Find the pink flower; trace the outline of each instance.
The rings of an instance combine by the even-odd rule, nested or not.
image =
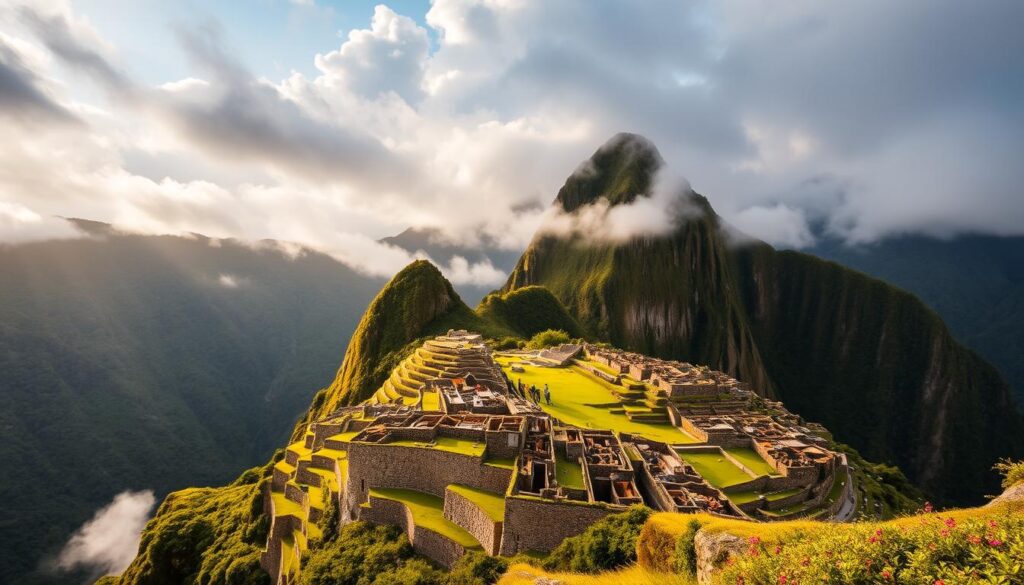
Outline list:
[[[782,549],[781,545],[777,545],[774,551],[776,555],[777,555],[781,554],[782,550]]]
[[[980,544],[982,542],[982,538],[978,536],[974,535],[969,535],[967,538],[970,543],[976,545]]]
[[[786,575],[785,576],[784,574],[779,576],[779,584],[781,585],[785,585],[788,583],[788,579]]]
[[[998,547],[1004,545],[1003,541],[996,539],[990,539],[989,541],[988,539],[988,544],[993,547]]]
[[[996,528],[997,526],[998,525],[996,520],[990,520],[989,522],[989,526],[992,528]]]
[[[750,545],[756,545],[760,543],[760,539],[759,537],[755,535],[756,536],[750,536],[748,540],[748,541]]]
[[[945,521],[945,525],[950,528],[955,528],[956,524],[956,523],[955,519],[951,517],[952,518],[947,518]]]
[[[934,581],[933,585],[946,585],[944,580],[940,579],[938,579]]]
[[[883,570],[881,574],[884,579],[887,580],[891,579],[891,574],[890,570],[886,569],[884,570]]]

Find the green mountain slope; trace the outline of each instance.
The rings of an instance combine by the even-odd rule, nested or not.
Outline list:
[[[297,417],[307,408],[312,394],[329,380],[364,307],[383,283],[356,273],[322,254],[306,254],[293,259],[278,251],[205,238],[151,237],[108,234],[95,238],[0,247],[0,456],[7,465],[0,487],[0,583],[55,582],[53,575],[31,575],[44,557],[56,554],[72,532],[125,489],[152,489],[160,496],[188,485],[219,485],[256,463],[262,462],[286,439]]]
[[[394,368],[424,337],[440,334],[450,329],[467,329],[479,332],[490,338],[513,337],[527,337],[534,332],[552,328],[578,332],[578,326],[551,293],[539,287],[510,295],[493,295],[484,300],[475,312],[467,306],[437,268],[428,261],[418,259],[397,274],[371,302],[354,333],[334,381],[322,394],[317,396],[308,414],[314,419],[340,405],[353,404],[366,399],[377,390]],[[524,310],[524,318],[520,321],[511,314],[512,310]]]
[[[869,245],[851,247],[832,240],[824,240],[807,252],[845,265],[884,280],[913,293],[938,312],[959,340],[981,354],[1003,373],[1014,391],[1019,407],[1024,405],[1024,237],[1004,237],[968,235],[947,240],[918,236],[904,236]]]
[[[252,500],[258,493],[258,482],[270,472],[270,465],[244,473],[232,486],[199,490],[190,489],[170,494],[144,532],[139,555],[119,579],[107,579],[107,583],[126,585],[179,582],[183,575],[206,582],[258,583],[264,583],[267,575],[257,564],[258,534],[265,538],[265,519]],[[437,268],[428,262],[420,260],[412,263],[392,278],[369,304],[354,333],[333,383],[315,396],[303,421],[315,420],[342,404],[356,403],[372,394],[395,366],[426,337],[442,333],[451,328],[469,328],[494,338],[518,335],[508,325],[474,311],[465,304]],[[539,317],[533,319],[534,326],[546,329],[559,324],[577,327],[548,292],[538,289],[522,295],[512,295],[514,307],[521,298],[542,299],[543,314],[556,319],[549,324]]]
[[[895,462],[919,485],[946,503],[975,502],[998,483],[989,469],[998,457],[1024,452],[1024,425],[1012,406],[1009,389],[992,367],[955,341],[939,318],[912,295],[849,269],[794,252],[779,252],[758,241],[739,245],[703,197],[691,193],[686,196],[692,209],[667,236],[635,238],[625,243],[603,243],[594,237],[538,235],[513,270],[504,291],[540,284],[551,290],[590,333],[620,346],[650,354],[708,364],[728,372],[765,393],[775,395],[801,415],[824,424],[841,440],[851,444],[870,459]],[[649,193],[660,158],[649,141],[630,135],[615,136],[565,182],[554,203],[570,213],[603,198],[618,204]]]

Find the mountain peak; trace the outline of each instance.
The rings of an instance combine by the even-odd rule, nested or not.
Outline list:
[[[378,387],[394,365],[396,357],[403,347],[422,335],[431,324],[456,312],[469,313],[469,309],[437,267],[425,260],[416,260],[405,267],[391,279],[369,305],[351,339],[341,366],[333,383],[328,389],[324,406],[330,409],[341,403],[354,403],[364,399]]]
[[[603,197],[613,205],[632,202],[638,195],[649,195],[657,171],[663,166],[664,162],[658,150],[652,142],[641,135],[629,133],[618,133],[608,140],[588,159],[581,163],[558,192],[556,203],[569,213],[582,206],[592,204]]]

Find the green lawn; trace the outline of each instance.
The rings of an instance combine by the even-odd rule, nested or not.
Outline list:
[[[749,448],[737,448],[735,449],[726,449],[727,453],[746,466],[750,469],[757,475],[777,475],[776,470],[771,466],[755,451]]]
[[[305,514],[301,505],[285,497],[284,493],[280,492],[272,492],[271,494],[274,505],[274,511],[276,516],[292,515],[303,520],[305,519]]]
[[[556,457],[556,479],[559,485],[572,488],[584,489],[585,487],[582,466],[577,462],[569,460],[557,452]]]
[[[492,457],[485,460],[485,464],[490,466],[497,467],[505,469],[514,470],[515,468],[515,458],[502,458]]]
[[[719,453],[701,453],[679,452],[680,456],[694,467],[699,474],[715,487],[722,488],[748,481],[753,478]]]
[[[520,379],[528,387],[532,384],[542,389],[545,383],[550,386],[552,397],[552,405],[542,404],[544,410],[565,423],[584,428],[605,429],[641,435],[650,439],[673,444],[686,444],[697,443],[696,439],[669,424],[656,424],[631,421],[623,414],[613,414],[608,407],[595,406],[602,404],[619,404],[619,400],[611,390],[612,386],[574,366],[565,368],[548,368],[523,365],[524,373],[511,372],[510,362],[515,361],[515,357],[504,357],[499,355],[496,360],[516,384]]]
[[[459,484],[453,484],[448,486],[449,489],[463,496],[474,503],[483,510],[495,522],[504,522],[505,506],[504,497],[494,493]]]
[[[370,490],[370,495],[377,497],[401,502],[407,506],[412,514],[415,525],[427,528],[445,536],[468,549],[480,549],[479,543],[470,533],[443,517],[443,500],[430,494],[406,489],[394,489],[376,488]]]
[[[738,505],[750,502],[756,500],[763,494],[768,501],[776,501],[794,495],[800,491],[799,489],[792,489],[766,494],[755,491],[747,491],[729,494],[726,494],[729,499]]]
[[[390,445],[409,446],[413,447],[430,448],[458,453],[480,457],[482,457],[486,444],[465,439],[460,439],[448,437],[441,437],[436,439],[435,443],[432,445],[423,442],[410,440],[400,440],[386,443]]]

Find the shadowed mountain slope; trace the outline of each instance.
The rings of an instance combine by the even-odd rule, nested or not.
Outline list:
[[[316,390],[330,378],[365,305],[384,282],[358,274],[323,254],[305,253],[293,258],[271,244],[253,246],[222,239],[119,235],[92,223],[84,224],[96,237],[0,247],[0,456],[8,465],[0,489],[0,512],[0,583],[60,582],[61,576],[33,574],[45,556],[56,554],[73,531],[124,489],[153,489],[158,496],[189,485],[218,485],[266,458],[284,441]],[[66,576],[66,582],[80,583],[82,576]]]

